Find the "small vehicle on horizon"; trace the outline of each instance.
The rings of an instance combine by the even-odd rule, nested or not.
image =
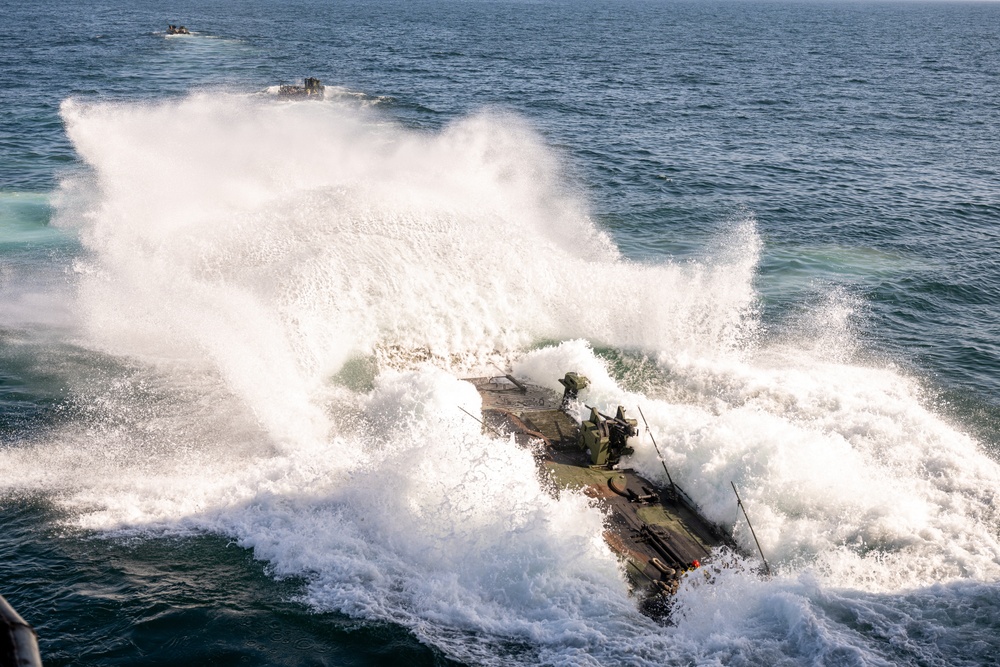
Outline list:
[[[304,86],[286,85],[279,86],[278,93],[279,97],[296,98],[303,98],[321,100],[324,98],[325,88],[319,79],[312,77],[308,77],[304,79]]]

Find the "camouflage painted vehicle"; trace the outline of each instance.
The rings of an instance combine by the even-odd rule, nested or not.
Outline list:
[[[280,97],[322,100],[325,94],[325,88],[317,78],[309,77],[304,79],[304,86],[286,85],[279,86],[278,93]]]
[[[569,372],[561,381],[565,389],[562,397],[546,388],[522,383],[511,375],[470,379],[482,397],[483,426],[499,433],[513,433],[520,445],[534,443],[539,472],[555,496],[563,489],[578,489],[601,504],[607,515],[605,540],[624,562],[633,588],[642,598],[642,610],[658,617],[669,613],[671,598],[685,572],[696,569],[719,546],[736,548],[731,538],[717,526],[703,517],[694,502],[670,479],[669,487],[661,489],[632,470],[619,468],[620,457],[631,453],[627,439],[638,434],[637,421],[626,417],[625,409],[619,405],[615,416],[604,415],[592,407],[588,418],[581,425],[566,410],[589,383],[586,377]]]

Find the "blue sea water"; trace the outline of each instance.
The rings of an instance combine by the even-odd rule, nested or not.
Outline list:
[[[0,6],[0,353],[0,591],[38,629],[45,664],[993,664],[1000,653],[1000,261],[1000,3],[644,1],[193,2],[112,4],[37,0]],[[541,385],[572,369],[592,377],[590,402],[642,406],[667,461],[710,518],[730,527],[749,553],[754,544],[737,517],[728,482],[739,485],[776,576],[765,581],[735,567],[709,586],[687,582],[671,626],[639,615],[613,555],[602,545],[601,513],[580,498],[550,499],[534,478],[531,456],[481,434],[456,408],[476,405],[461,377],[495,372],[495,363]],[[279,100],[275,87],[315,75],[329,87],[323,103]],[[659,480],[659,464],[645,435],[630,464]],[[167,23],[188,25],[192,36],[166,36]]]

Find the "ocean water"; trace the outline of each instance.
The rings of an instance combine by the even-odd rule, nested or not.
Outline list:
[[[987,665],[1000,655],[1000,11],[998,3],[686,1],[359,1],[118,3],[38,0],[0,9],[0,437],[0,591],[38,631],[46,665],[397,665]],[[713,581],[686,579],[670,625],[640,615],[617,561],[602,540],[602,513],[579,496],[552,499],[537,483],[531,454],[482,432],[459,408],[478,409],[478,394],[461,378],[495,373],[497,365],[547,387],[571,369],[591,377],[588,403],[642,409],[675,479],[745,548]],[[323,102],[280,101],[275,86],[315,75],[329,87]],[[730,482],[738,485],[775,576],[759,578],[752,536],[738,516]],[[661,483],[663,473],[645,429],[629,464]],[[188,25],[191,36],[165,36],[167,23]]]

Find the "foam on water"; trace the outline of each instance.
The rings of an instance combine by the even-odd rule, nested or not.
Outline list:
[[[891,661],[898,655],[934,659],[933,642],[906,636],[906,625],[879,607],[902,608],[943,637],[960,636],[932,613],[959,605],[961,587],[997,604],[1000,469],[970,438],[935,414],[918,383],[891,367],[861,366],[855,359],[851,299],[836,293],[778,337],[760,337],[753,280],[761,247],[751,215],[735,221],[704,263],[639,265],[622,258],[566,184],[557,156],[519,119],[504,115],[476,114],[433,134],[400,128],[372,112],[332,102],[296,104],[221,94],[150,106],[63,104],[69,136],[90,169],[63,186],[56,223],[79,234],[85,247],[75,263],[75,342],[94,353],[93,369],[69,377],[73,420],[28,446],[0,450],[4,492],[43,492],[63,504],[76,527],[113,533],[211,531],[231,536],[269,564],[276,576],[305,576],[307,604],[404,625],[458,659],[487,663],[650,664],[677,662]],[[601,513],[573,493],[553,501],[538,483],[531,454],[481,432],[458,408],[476,413],[479,395],[460,376],[509,361],[518,375],[551,388],[568,369],[592,378],[587,400],[605,409],[641,406],[675,479],[750,552],[753,543],[737,512],[729,482],[738,484],[777,576],[766,582],[745,571],[752,563],[733,556],[711,586],[692,576],[681,589],[675,627],[663,627],[637,613],[616,561],[603,542]],[[665,476],[645,433],[631,463],[654,480]],[[617,368],[595,351],[595,346],[620,352]]]

